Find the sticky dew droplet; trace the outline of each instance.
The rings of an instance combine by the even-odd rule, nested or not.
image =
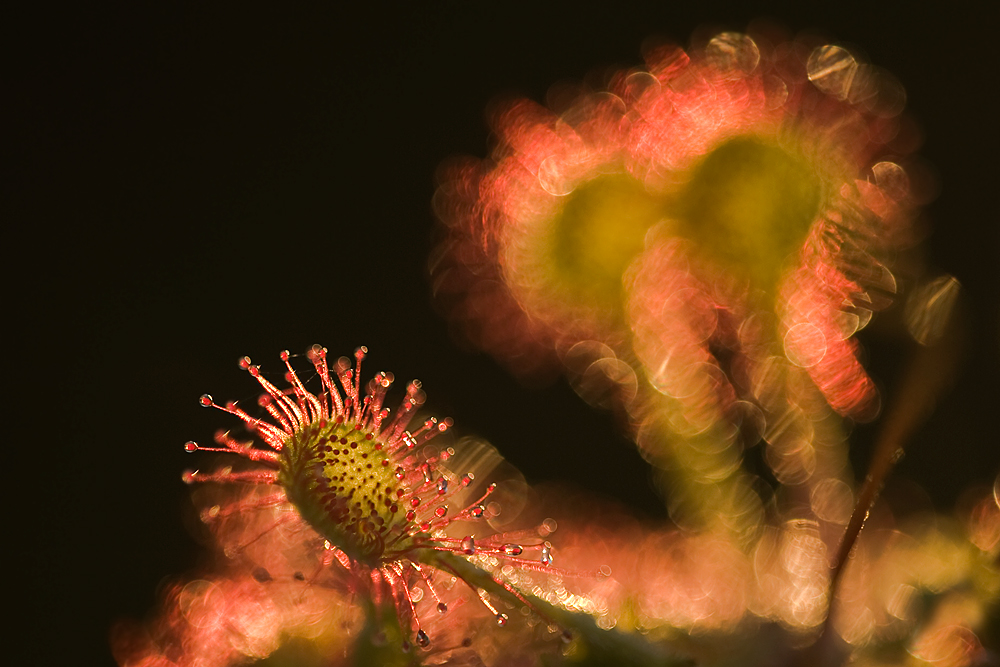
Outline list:
[[[542,548],[541,552],[540,561],[543,565],[551,565],[553,561],[553,558],[550,547],[546,545]]]

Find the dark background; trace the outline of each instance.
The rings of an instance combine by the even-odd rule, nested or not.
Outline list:
[[[360,7],[296,11],[234,3],[109,3],[13,16],[7,27],[13,70],[4,106],[12,107],[6,249],[9,357],[15,369],[5,440],[10,476],[6,498],[8,601],[26,632],[10,632],[20,664],[111,664],[107,630],[116,617],[142,617],[154,604],[157,582],[194,566],[198,552],[181,519],[188,495],[179,473],[196,463],[180,446],[233,424],[224,415],[199,409],[195,399],[206,390],[221,400],[257,395],[234,361],[243,353],[273,369],[280,349],[296,352],[321,341],[335,357],[365,343],[371,350],[369,368],[423,380],[434,413],[455,416],[459,431],[490,439],[530,482],[565,481],[622,503],[642,517],[666,516],[644,464],[607,414],[588,409],[562,381],[546,388],[523,388],[488,357],[461,349],[430,304],[426,265],[434,219],[430,209],[435,169],[449,155],[486,156],[490,142],[483,109],[499,94],[522,94],[537,100],[558,80],[578,80],[599,66],[639,66],[641,41],[656,34],[686,44],[693,29],[707,25],[740,30],[754,17],[771,17],[794,31],[813,27],[864,49],[870,61],[898,75],[927,139],[920,153],[936,171],[941,192],[925,210],[930,232],[927,248],[931,268],[952,273],[962,281],[969,319],[967,352],[955,388],[913,440],[897,476],[923,486],[941,511],[950,511],[963,488],[991,483],[997,472],[998,357],[996,82],[998,59],[983,17],[955,2],[928,13],[907,2],[735,7],[615,1],[606,3],[365,3]],[[890,396],[907,354],[899,340],[865,332],[870,368]],[[852,437],[854,462],[860,469],[870,454],[874,427],[865,427]]]

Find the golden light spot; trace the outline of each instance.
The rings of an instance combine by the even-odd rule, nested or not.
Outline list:
[[[741,136],[726,141],[712,151],[695,167],[691,181],[681,199],[681,230],[697,242],[708,256],[747,275],[761,287],[769,288],[775,284],[786,257],[800,247],[820,209],[822,188],[818,172],[803,159],[770,141],[755,136]]]
[[[567,196],[566,203],[553,222],[550,250],[556,280],[583,298],[607,301],[620,299],[622,273],[642,247],[646,231],[665,216],[665,202],[650,194],[640,182],[620,173],[596,178],[584,184]]]

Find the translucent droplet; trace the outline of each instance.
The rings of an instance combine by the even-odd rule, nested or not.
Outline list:
[[[437,609],[438,613],[442,614],[446,613],[448,608],[446,604],[443,602],[439,602],[437,605]]]
[[[788,86],[781,77],[773,75],[769,75],[762,78],[762,83],[764,91],[766,108],[773,110],[779,108],[784,105],[788,97]]]
[[[746,35],[736,32],[723,32],[712,39],[706,47],[706,57],[719,69],[741,75],[751,73],[756,67],[760,58],[759,50],[753,39]]]
[[[288,350],[282,350],[279,356],[282,361],[286,361],[290,358],[290,354]]]
[[[448,482],[446,478],[440,477],[437,483],[437,494],[442,495],[446,493],[448,489]]]
[[[486,508],[482,504],[474,506],[471,510],[471,514],[473,518],[483,518]]]
[[[502,613],[498,613],[496,617],[498,626],[503,627],[507,625],[509,619],[507,615]]]
[[[911,336],[922,345],[932,345],[941,339],[952,317],[952,313],[960,292],[960,283],[955,277],[945,274],[913,290],[906,304],[905,311],[906,326]]]
[[[869,75],[874,91],[874,95],[864,103],[873,113],[881,117],[888,118],[894,117],[900,114],[906,106],[907,98],[907,93],[901,82],[890,73],[880,68],[871,68]]]
[[[543,565],[551,565],[553,561],[553,556],[552,556],[550,547],[546,545],[542,548],[541,552],[540,561]]]
[[[810,503],[816,516],[822,520],[841,525],[846,525],[850,517],[854,502],[853,494],[850,488],[845,482],[832,478],[828,478],[813,486],[810,495]]]
[[[813,324],[806,321],[792,326],[786,333],[784,339],[784,347],[787,358],[797,366],[805,368],[814,366],[824,358],[828,349],[827,339],[823,332]]]
[[[575,189],[574,168],[579,166],[562,156],[554,155],[546,158],[540,163],[537,172],[538,183],[542,189],[554,196],[566,196]]]
[[[403,468],[404,467],[398,466],[395,471],[395,476],[397,480],[402,480],[405,475],[405,472]]]
[[[842,99],[846,99],[850,93],[851,87],[859,67],[858,63],[852,54],[844,48],[833,45],[826,45],[816,48],[810,55],[806,65],[808,78],[818,88],[829,95]]]
[[[416,640],[419,646],[427,648],[430,644],[430,640],[429,637],[424,630],[421,629],[416,632]]]
[[[435,512],[434,512],[436,516],[440,518],[445,516],[447,513],[447,507],[445,506],[441,506],[437,508],[436,507]]]
[[[504,554],[510,556],[518,556],[523,553],[523,549],[520,545],[514,544],[505,544],[502,548]]]
[[[206,393],[200,396],[199,400],[199,404],[203,407],[211,407],[214,403],[213,399],[211,395]]]
[[[649,72],[634,72],[626,77],[623,90],[623,98],[627,104],[633,104],[649,91],[654,91],[660,88],[660,83],[658,79]]]
[[[474,479],[474,473],[468,473],[463,475],[461,481],[462,485],[467,487],[471,484]]]
[[[882,192],[895,199],[903,199],[910,194],[910,184],[908,175],[903,167],[891,161],[882,161],[872,166],[872,173],[875,183]]]
[[[461,546],[464,554],[469,555],[474,555],[476,552],[474,538],[470,536],[466,536],[461,542]]]
[[[238,360],[238,365],[241,369],[245,370],[249,370],[252,366],[252,362],[250,357],[244,356]]]
[[[197,443],[193,441],[189,441],[185,443],[184,448],[186,452],[191,453],[197,451],[199,447]]]

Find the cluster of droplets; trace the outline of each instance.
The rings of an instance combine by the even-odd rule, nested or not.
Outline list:
[[[553,568],[551,545],[526,532],[451,537],[446,531],[454,522],[484,523],[491,515],[486,502],[497,486],[492,484],[470,505],[462,500],[475,480],[473,472],[458,477],[441,465],[455,453],[451,447],[432,454],[423,445],[452,426],[452,420],[425,419],[416,430],[408,427],[425,398],[419,381],[411,381],[395,415],[382,404],[394,378],[391,373],[379,372],[361,392],[360,371],[367,349],[356,349],[354,365],[344,356],[329,368],[325,348],[315,344],[307,353],[322,386],[318,393],[309,391],[292,365],[290,352],[282,351],[287,389],[280,389],[265,378],[247,356],[238,362],[265,390],[258,403],[270,419],[253,417],[233,401],[221,406],[207,393],[199,398],[200,405],[233,414],[262,439],[266,448],[235,439],[227,432],[216,433],[217,447],[204,447],[191,440],[184,445],[186,452],[207,451],[233,453],[263,466],[236,472],[230,466],[209,474],[190,470],[183,475],[186,482],[254,483],[279,485],[300,516],[324,538],[323,566],[339,566],[365,585],[375,601],[390,600],[400,619],[412,619],[416,645],[428,648],[431,639],[421,625],[411,594],[410,581],[422,580],[436,601],[436,611],[443,615],[448,609],[431,579],[435,568],[464,581],[463,574],[441,558],[441,553],[496,559],[519,569],[565,574]],[[488,574],[500,589],[538,612],[537,607],[500,575]],[[510,619],[484,596],[476,595],[503,628]],[[465,580],[475,593],[479,586]],[[537,550],[537,560],[526,555]]]

